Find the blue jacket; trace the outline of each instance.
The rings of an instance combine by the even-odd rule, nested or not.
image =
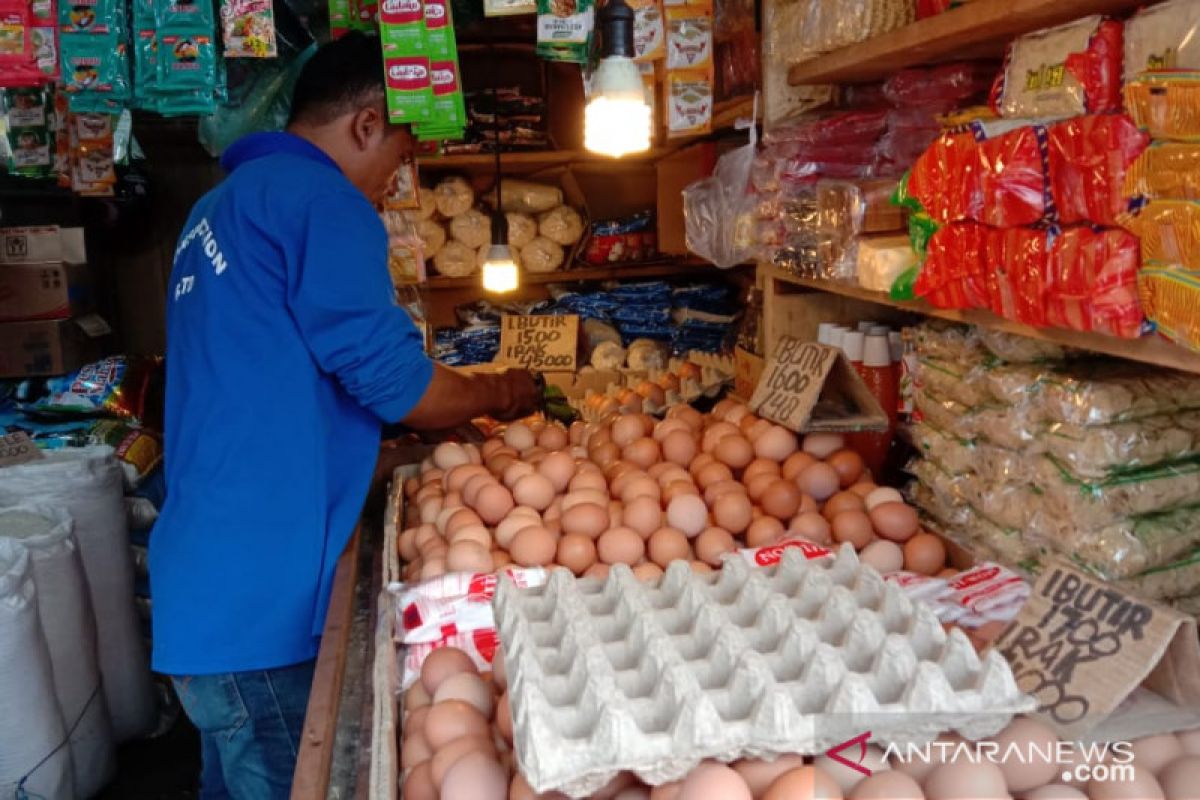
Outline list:
[[[150,542],[154,669],[172,675],[205,674],[286,666],[314,657],[325,617],[335,563],[351,534],[377,460],[381,424],[402,420],[425,392],[434,372],[417,329],[405,311],[396,305],[387,267],[387,235],[374,208],[318,147],[288,133],[250,135],[231,146],[222,159],[229,177],[197,202],[178,243],[168,290],[165,468],[167,497]]]

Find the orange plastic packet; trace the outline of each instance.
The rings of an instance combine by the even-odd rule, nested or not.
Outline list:
[[[1200,200],[1200,143],[1163,141],[1153,143],[1131,164],[1126,173],[1123,193],[1128,197],[1143,197],[1155,199]]]
[[[1153,200],[1135,214],[1125,216],[1121,221],[1122,225],[1140,238],[1143,262],[1148,265],[1171,266],[1200,270],[1200,202],[1185,200]]]

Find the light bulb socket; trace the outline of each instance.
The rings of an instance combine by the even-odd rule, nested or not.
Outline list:
[[[500,207],[500,198],[498,190],[497,197],[497,208],[492,212],[491,219],[491,243],[494,245],[508,245],[508,223],[507,216]]]
[[[612,56],[635,57],[634,38],[634,27],[635,11],[623,0],[609,0],[597,15],[602,40],[601,59]]]

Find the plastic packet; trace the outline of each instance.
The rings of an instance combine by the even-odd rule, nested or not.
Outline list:
[[[688,250],[723,268],[729,268],[753,258],[754,242],[748,229],[754,206],[754,198],[749,194],[750,178],[755,156],[756,142],[755,127],[751,125],[749,131],[749,143],[722,155],[717,163],[712,176],[694,182],[683,190],[683,202]]]
[[[57,378],[30,380],[18,384],[16,398],[22,410],[27,413],[60,416],[107,416],[156,425],[160,423],[161,411],[156,407],[161,400],[162,385],[161,358],[114,356],[85,366],[73,374]]]
[[[270,0],[221,0],[220,11],[222,38],[224,46],[223,55],[227,57],[274,58],[278,55],[273,10]]]
[[[62,55],[64,89],[69,96],[71,111],[112,113],[131,97],[130,91],[127,47],[118,33],[105,34],[79,33],[63,33],[60,39]]]
[[[548,60],[584,64],[588,62],[594,26],[594,0],[537,0],[537,55]]]
[[[1137,277],[1140,264],[1139,243],[1135,237],[1123,230],[1071,227],[1054,237],[1046,264],[1046,282],[1045,320],[1048,325],[1073,330],[1103,333],[1122,338],[1136,338],[1141,335],[1144,319],[1138,296]]]
[[[8,151],[7,166],[9,174],[27,177],[49,177],[52,173],[54,160],[55,140],[51,127],[52,107],[48,90],[40,87],[3,89],[6,122],[5,137]]]
[[[1163,71],[1142,73],[1125,85],[1125,104],[1128,112],[1139,126],[1148,132],[1152,138],[1191,141],[1200,140],[1200,72],[1181,72]]]
[[[430,57],[431,80],[433,99],[429,121],[420,123],[418,127],[418,138],[422,140],[433,138],[461,139],[467,124],[467,115],[457,54],[457,47],[451,7],[447,0],[425,0],[424,9],[426,40]]]
[[[1149,143],[1149,137],[1137,128],[1128,116],[1121,114],[1084,116],[1049,126],[1047,133],[1049,177],[1050,189],[1059,223],[1068,224],[1090,221],[1098,224],[1112,226],[1118,224],[1118,217],[1128,211],[1129,205],[1125,191],[1126,171]]]
[[[195,33],[178,33],[164,25],[159,27],[156,66],[159,90],[170,93],[193,90],[210,89],[215,81],[217,58],[215,44],[211,35]]]
[[[1139,298],[1147,318],[1154,323],[1157,331],[1178,344],[1200,352],[1200,279],[1195,273],[1164,267],[1146,267],[1139,272],[1138,281]]]
[[[787,539],[765,547],[746,549],[739,549],[736,554],[752,566],[765,567],[775,566],[782,561],[783,553],[789,550],[799,551],[809,561],[834,557],[834,552],[828,548],[799,538]],[[736,557],[731,554],[725,557]]]
[[[498,584],[498,574],[453,572],[414,584],[390,584],[387,589],[396,597],[395,606],[399,639],[402,643],[438,642],[448,635],[495,627],[490,605]],[[510,567],[500,571],[521,588],[541,586],[547,581],[548,573],[546,569]]]
[[[645,261],[658,257],[654,211],[647,211],[616,220],[603,220],[592,223],[586,246],[581,257],[584,261],[591,264],[626,263]]]
[[[1123,191],[1125,197],[1143,197],[1155,199],[1200,200],[1200,143],[1160,141],[1151,143],[1126,170]]]
[[[1046,215],[1047,190],[1046,170],[1042,154],[1041,138],[1045,135],[1045,129],[1040,126],[1026,126],[977,143],[979,163],[977,168],[978,186],[967,210],[970,217],[985,224],[1000,227],[1013,227],[1033,224]],[[969,182],[973,176],[969,173],[964,178]]]
[[[1192,0],[1170,0],[1140,10],[1126,21],[1124,36],[1124,74],[1127,83],[1143,71],[1163,69],[1200,69],[1200,5]]]
[[[887,100],[895,106],[902,108],[920,108],[940,112],[947,112],[978,96],[986,95],[995,77],[995,67],[977,62],[960,62],[925,68],[903,69],[890,76],[883,84],[882,91]]]
[[[1141,208],[1136,214],[1123,219],[1123,225],[1140,239],[1142,258],[1149,266],[1176,266],[1194,270],[1200,269],[1200,202],[1187,200],[1152,200]]]
[[[423,6],[421,0],[395,0],[384,4],[380,22],[380,35],[383,45],[387,103],[389,119],[392,123],[422,123],[431,119],[433,94]]]
[[[70,161],[72,189],[79,194],[97,196],[110,196],[117,179],[115,167],[116,161],[116,138],[117,116],[103,113],[71,113],[69,124],[71,147]]]
[[[65,34],[82,33],[112,33],[120,30],[123,17],[123,4],[115,0],[64,0],[58,4],[58,20],[60,32]]]
[[[714,45],[711,7],[686,5],[668,8],[666,12],[667,25],[666,32],[666,65],[668,70],[711,70],[713,66],[713,51]]]
[[[1200,549],[1170,564],[1150,569],[1134,577],[1120,581],[1119,585],[1126,591],[1154,600],[1166,600],[1195,596],[1200,590]]]
[[[634,11],[634,38],[635,60],[641,62],[649,62],[663,59],[666,55],[666,31],[664,9],[661,0],[634,0],[629,4]]]
[[[1031,33],[1016,39],[1009,45],[1004,69],[998,79],[997,109],[1002,116],[1010,118],[1064,118],[1091,113],[1102,113],[1120,110],[1123,23],[1097,16],[1090,16],[1060,26]]]

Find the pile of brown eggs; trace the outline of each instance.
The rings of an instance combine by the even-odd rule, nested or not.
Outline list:
[[[918,516],[895,489],[875,485],[858,454],[837,434],[809,434],[801,440],[791,431],[752,414],[745,405],[725,400],[706,415],[686,405],[673,406],[662,421],[641,413],[616,414],[594,423],[575,422],[570,429],[540,420],[513,423],[481,446],[444,442],[405,487],[410,515],[398,543],[407,581],[426,579],[456,571],[491,572],[511,564],[527,567],[561,566],[580,576],[605,577],[611,564],[627,564],[644,580],[660,576],[670,562],[683,559],[701,573],[719,567],[723,557],[741,547],[759,548],[793,537],[821,544],[852,543],[866,563],[885,573],[902,569],[933,576],[946,571],[946,551],[939,537],[920,530]]]
[[[1200,784],[1200,731],[1146,737],[1123,745],[1124,750],[1084,751],[1061,747],[1054,732],[1036,720],[1019,716],[990,741],[991,749],[977,747],[950,733],[926,750],[888,754],[873,744],[844,754],[872,772],[869,776],[826,755],[815,758],[788,754],[771,761],[744,759],[728,764],[705,761],[679,781],[650,788],[628,773],[621,773],[590,800],[911,800],[1184,800],[1197,797],[1195,787]],[[568,800],[562,793],[536,794],[516,768],[511,714],[503,654],[497,651],[491,672],[479,673],[467,653],[447,646],[427,656],[418,679],[404,694],[401,751],[403,800]],[[1132,763],[1133,773],[1110,773],[1101,780],[1072,769],[1080,764],[1092,764]],[[1008,753],[996,764],[976,752]]]

